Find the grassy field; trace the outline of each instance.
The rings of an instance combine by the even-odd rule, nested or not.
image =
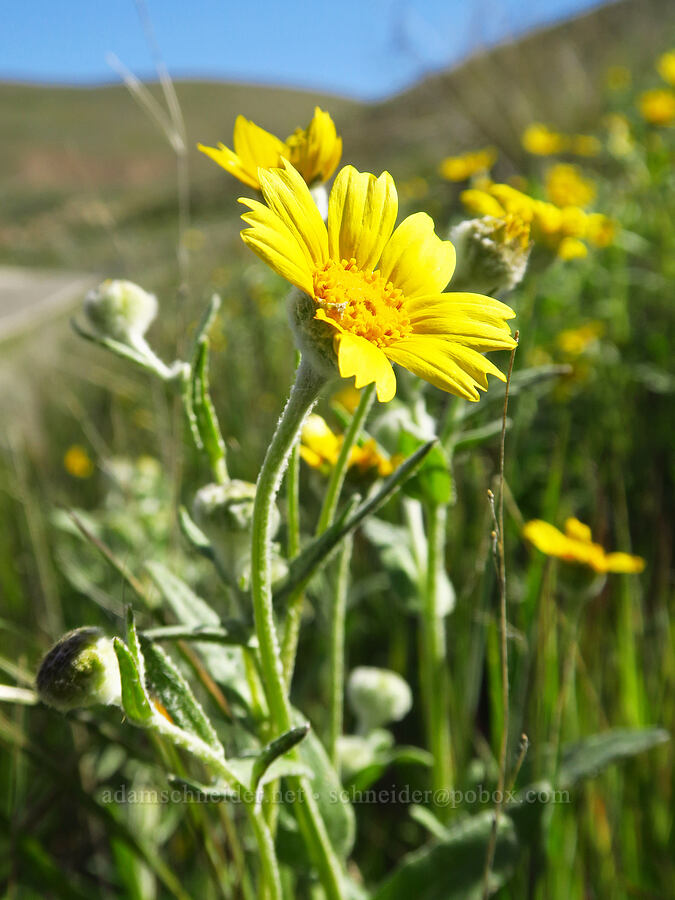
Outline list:
[[[547,173],[555,161],[574,162],[594,184],[593,208],[617,223],[614,239],[583,258],[564,260],[536,245],[525,280],[507,298],[521,336],[511,385],[504,482],[510,705],[509,769],[517,789],[547,783],[559,800],[515,813],[495,858],[496,888],[502,898],[668,898],[674,882],[672,743],[665,741],[675,722],[675,662],[672,619],[673,453],[674,128],[649,125],[637,112],[640,92],[661,84],[653,62],[674,43],[675,20],[669,3],[620,3],[470,60],[455,72],[433,75],[410,91],[376,106],[278,89],[199,83],[176,84],[189,138],[190,216],[179,233],[175,158],[165,138],[121,86],[82,90],[0,85],[0,117],[7,137],[0,145],[0,263],[127,277],[158,293],[161,311],[150,341],[166,361],[183,352],[213,291],[222,295],[223,307],[212,333],[212,392],[234,477],[254,481],[292,378],[295,356],[284,303],[287,287],[240,242],[237,197],[250,192],[192,148],[196,141],[228,143],[238,112],[283,136],[309,120],[315,102],[330,111],[344,139],[343,163],[394,174],[402,213],[427,210],[441,235],[466,215],[459,194],[468,185],[439,178],[443,157],[492,143],[500,152],[491,176],[544,198]],[[234,614],[211,562],[190,551],[175,514],[210,477],[185,428],[173,390],[73,335],[66,314],[0,347],[0,683],[30,690],[41,656],[63,631],[88,623],[122,635],[124,604],[132,599],[142,628],[175,621],[145,566],[154,560],[182,577],[224,620]],[[258,897],[247,864],[255,854],[242,811],[228,804],[124,803],[125,790],[167,787],[166,771],[205,782],[206,772],[161,739],[131,728],[113,708],[58,714],[41,705],[0,703],[0,884],[6,897]],[[456,808],[401,800],[353,804],[358,828],[348,867],[355,897],[480,898],[487,806],[475,799],[480,787],[497,785],[503,711],[498,597],[486,490],[497,488],[504,387],[494,380],[479,405],[451,398],[399,371],[399,397],[389,405],[376,404],[365,428],[390,454],[398,450],[400,420],[426,409],[438,430],[447,423],[443,478],[450,495],[444,562],[456,601],[445,619],[453,789],[465,793]],[[412,687],[413,709],[390,729],[395,743],[343,768],[344,784],[400,793],[437,787],[425,750],[424,645],[420,645],[420,589],[405,562],[418,481],[355,534],[346,619],[346,669],[375,665],[400,673]],[[308,586],[292,698],[323,741],[329,733],[331,573],[323,570]],[[603,547],[644,557],[644,573],[598,576],[535,550],[522,536],[524,522],[540,518],[560,528],[569,516],[583,520]],[[198,695],[232,754],[252,749],[256,720],[222,664],[198,685]],[[524,151],[520,134],[533,121],[599,138],[597,157],[535,156]],[[321,897],[283,813],[280,821],[285,897]],[[324,473],[301,465],[302,541],[309,542],[327,485]],[[71,524],[72,508],[141,583],[146,604]],[[318,408],[337,432],[345,425],[345,412],[325,398]],[[367,478],[350,469],[343,499],[371,488]],[[181,666],[193,676],[203,671],[198,658],[182,645]],[[625,66],[624,83],[606,83],[610,66]],[[358,720],[348,707],[345,732],[354,736]],[[181,271],[176,253],[179,236],[188,261]],[[290,531],[283,502],[282,544]],[[79,469],[67,452],[81,447]],[[508,353],[492,356],[505,371]],[[237,613],[250,628],[250,609]]]

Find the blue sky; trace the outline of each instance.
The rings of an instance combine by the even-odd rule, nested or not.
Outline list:
[[[401,90],[426,73],[456,62],[474,51],[536,27],[565,18],[600,4],[595,0],[419,0],[313,0],[265,0],[144,0],[162,55],[173,77],[202,77],[311,88],[364,99],[378,99]],[[117,80],[106,62],[106,53],[113,52],[140,77],[152,77],[152,58],[134,0],[27,0],[3,4],[0,38],[0,79],[75,84],[89,84]]]

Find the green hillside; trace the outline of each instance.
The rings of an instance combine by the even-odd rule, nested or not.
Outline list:
[[[180,82],[175,84],[188,134],[193,211],[198,218],[227,215],[231,220],[239,188],[193,148],[198,143],[230,143],[234,118],[241,113],[281,136],[308,121],[315,103],[329,110],[344,137],[344,160],[373,171],[388,168],[396,178],[435,169],[441,156],[490,141],[515,165],[523,159],[518,136],[530,121],[540,119],[571,129],[593,125],[602,101],[603,74],[608,65],[622,62],[639,71],[650,64],[652,51],[675,26],[675,7],[666,0],[624,0],[476,56],[447,73],[435,74],[384,103],[362,104],[337,97],[285,89],[220,83]],[[172,217],[175,212],[175,158],[164,136],[122,86],[82,89],[0,84],[0,116],[4,135],[0,147],[0,262],[129,273],[162,264],[174,238]],[[162,99],[158,85],[149,86],[155,97]]]

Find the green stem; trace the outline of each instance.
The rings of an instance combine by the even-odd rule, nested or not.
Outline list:
[[[432,777],[434,791],[452,788],[452,768],[448,694],[447,653],[444,618],[438,606],[439,594],[439,578],[444,562],[446,526],[446,508],[442,505],[430,504],[427,508],[427,549],[426,582],[421,620],[422,660],[422,685],[428,745],[433,757]]]
[[[343,729],[344,667],[345,651],[345,625],[346,607],[353,539],[351,535],[344,539],[338,560],[334,587],[333,606],[331,612],[330,657],[329,722],[327,749],[328,755],[334,767],[338,766],[338,741]]]
[[[288,690],[290,691],[295,665],[304,598],[304,590],[297,589],[290,594],[287,603],[287,612],[285,622],[281,653],[284,676]]]
[[[287,690],[290,690],[294,667],[304,599],[304,592],[295,590],[288,599],[281,654]],[[299,492],[299,445],[296,444],[291,453],[286,482],[287,490],[288,548],[288,559],[292,560],[300,551]]]
[[[303,360],[298,368],[293,388],[267,452],[257,482],[252,527],[251,570],[251,589],[256,632],[258,639],[264,686],[275,736],[289,729],[291,724],[290,705],[287,697],[273,610],[270,557],[272,513],[283,474],[291,451],[306,416],[316,401],[323,379]]]
[[[291,727],[291,708],[287,692],[273,612],[270,555],[272,512],[286,464],[305,418],[315,402],[324,381],[303,359],[296,373],[296,379],[289,399],[279,421],[258,477],[252,522],[251,587],[255,627],[258,640],[264,688],[268,704],[274,736],[278,736]],[[294,807],[300,828],[317,867],[327,899],[338,900],[342,897],[342,874],[307,778],[294,777],[287,780],[295,795]]]
[[[247,796],[252,792],[237,778],[228,765],[224,755],[218,752],[197,737],[172,724],[160,714],[155,714],[150,726],[153,731],[167,738],[176,746],[186,750],[222,775],[229,784],[237,790],[244,801],[244,805],[255,834],[257,846],[261,862],[264,889],[263,894],[267,900],[282,900],[281,882],[274,844],[268,827],[263,815],[254,798],[248,801]]]
[[[375,384],[370,384],[363,389],[360,399],[344,438],[336,463],[331,472],[316,531],[317,535],[322,534],[329,526],[333,520],[335,512],[348,467],[349,457],[353,446],[359,435],[361,428],[373,402],[375,388]]]

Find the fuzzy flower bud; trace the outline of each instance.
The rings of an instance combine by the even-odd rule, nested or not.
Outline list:
[[[391,671],[373,667],[358,667],[351,672],[348,680],[347,693],[350,707],[358,719],[358,731],[366,734],[390,722],[402,719],[412,707],[412,692],[406,681],[399,675]]]
[[[99,704],[119,704],[121,700],[121,686],[119,668],[112,641],[97,627],[81,627],[65,634],[44,657],[36,678],[37,693],[43,702],[63,712],[77,708],[82,708]]]
[[[313,298],[297,289],[293,289],[289,295],[287,303],[289,322],[294,335],[296,346],[317,374],[328,379],[335,378],[339,375],[337,356],[334,347],[334,330],[324,322],[315,318],[317,306]]]
[[[88,323],[98,336],[110,338],[121,343],[136,347],[140,343],[144,345],[144,336],[157,315],[158,305],[156,297],[130,281],[108,279],[87,294],[84,303],[84,312]]]
[[[503,218],[487,216],[462,222],[451,230],[450,239],[455,246],[457,254],[457,266],[453,279],[453,289],[484,293],[504,293],[513,289],[522,279],[526,269],[531,247],[529,225],[516,216],[508,215]]]
[[[255,484],[238,480],[232,480],[224,484],[209,484],[201,488],[194,497],[192,512],[195,522],[208,538],[222,568],[233,576],[242,589],[247,588],[250,572],[250,534],[256,490]],[[275,534],[281,521],[278,511],[274,506],[272,513],[271,533]],[[285,574],[285,570],[276,574],[281,575]],[[273,567],[277,568],[273,557]]]

